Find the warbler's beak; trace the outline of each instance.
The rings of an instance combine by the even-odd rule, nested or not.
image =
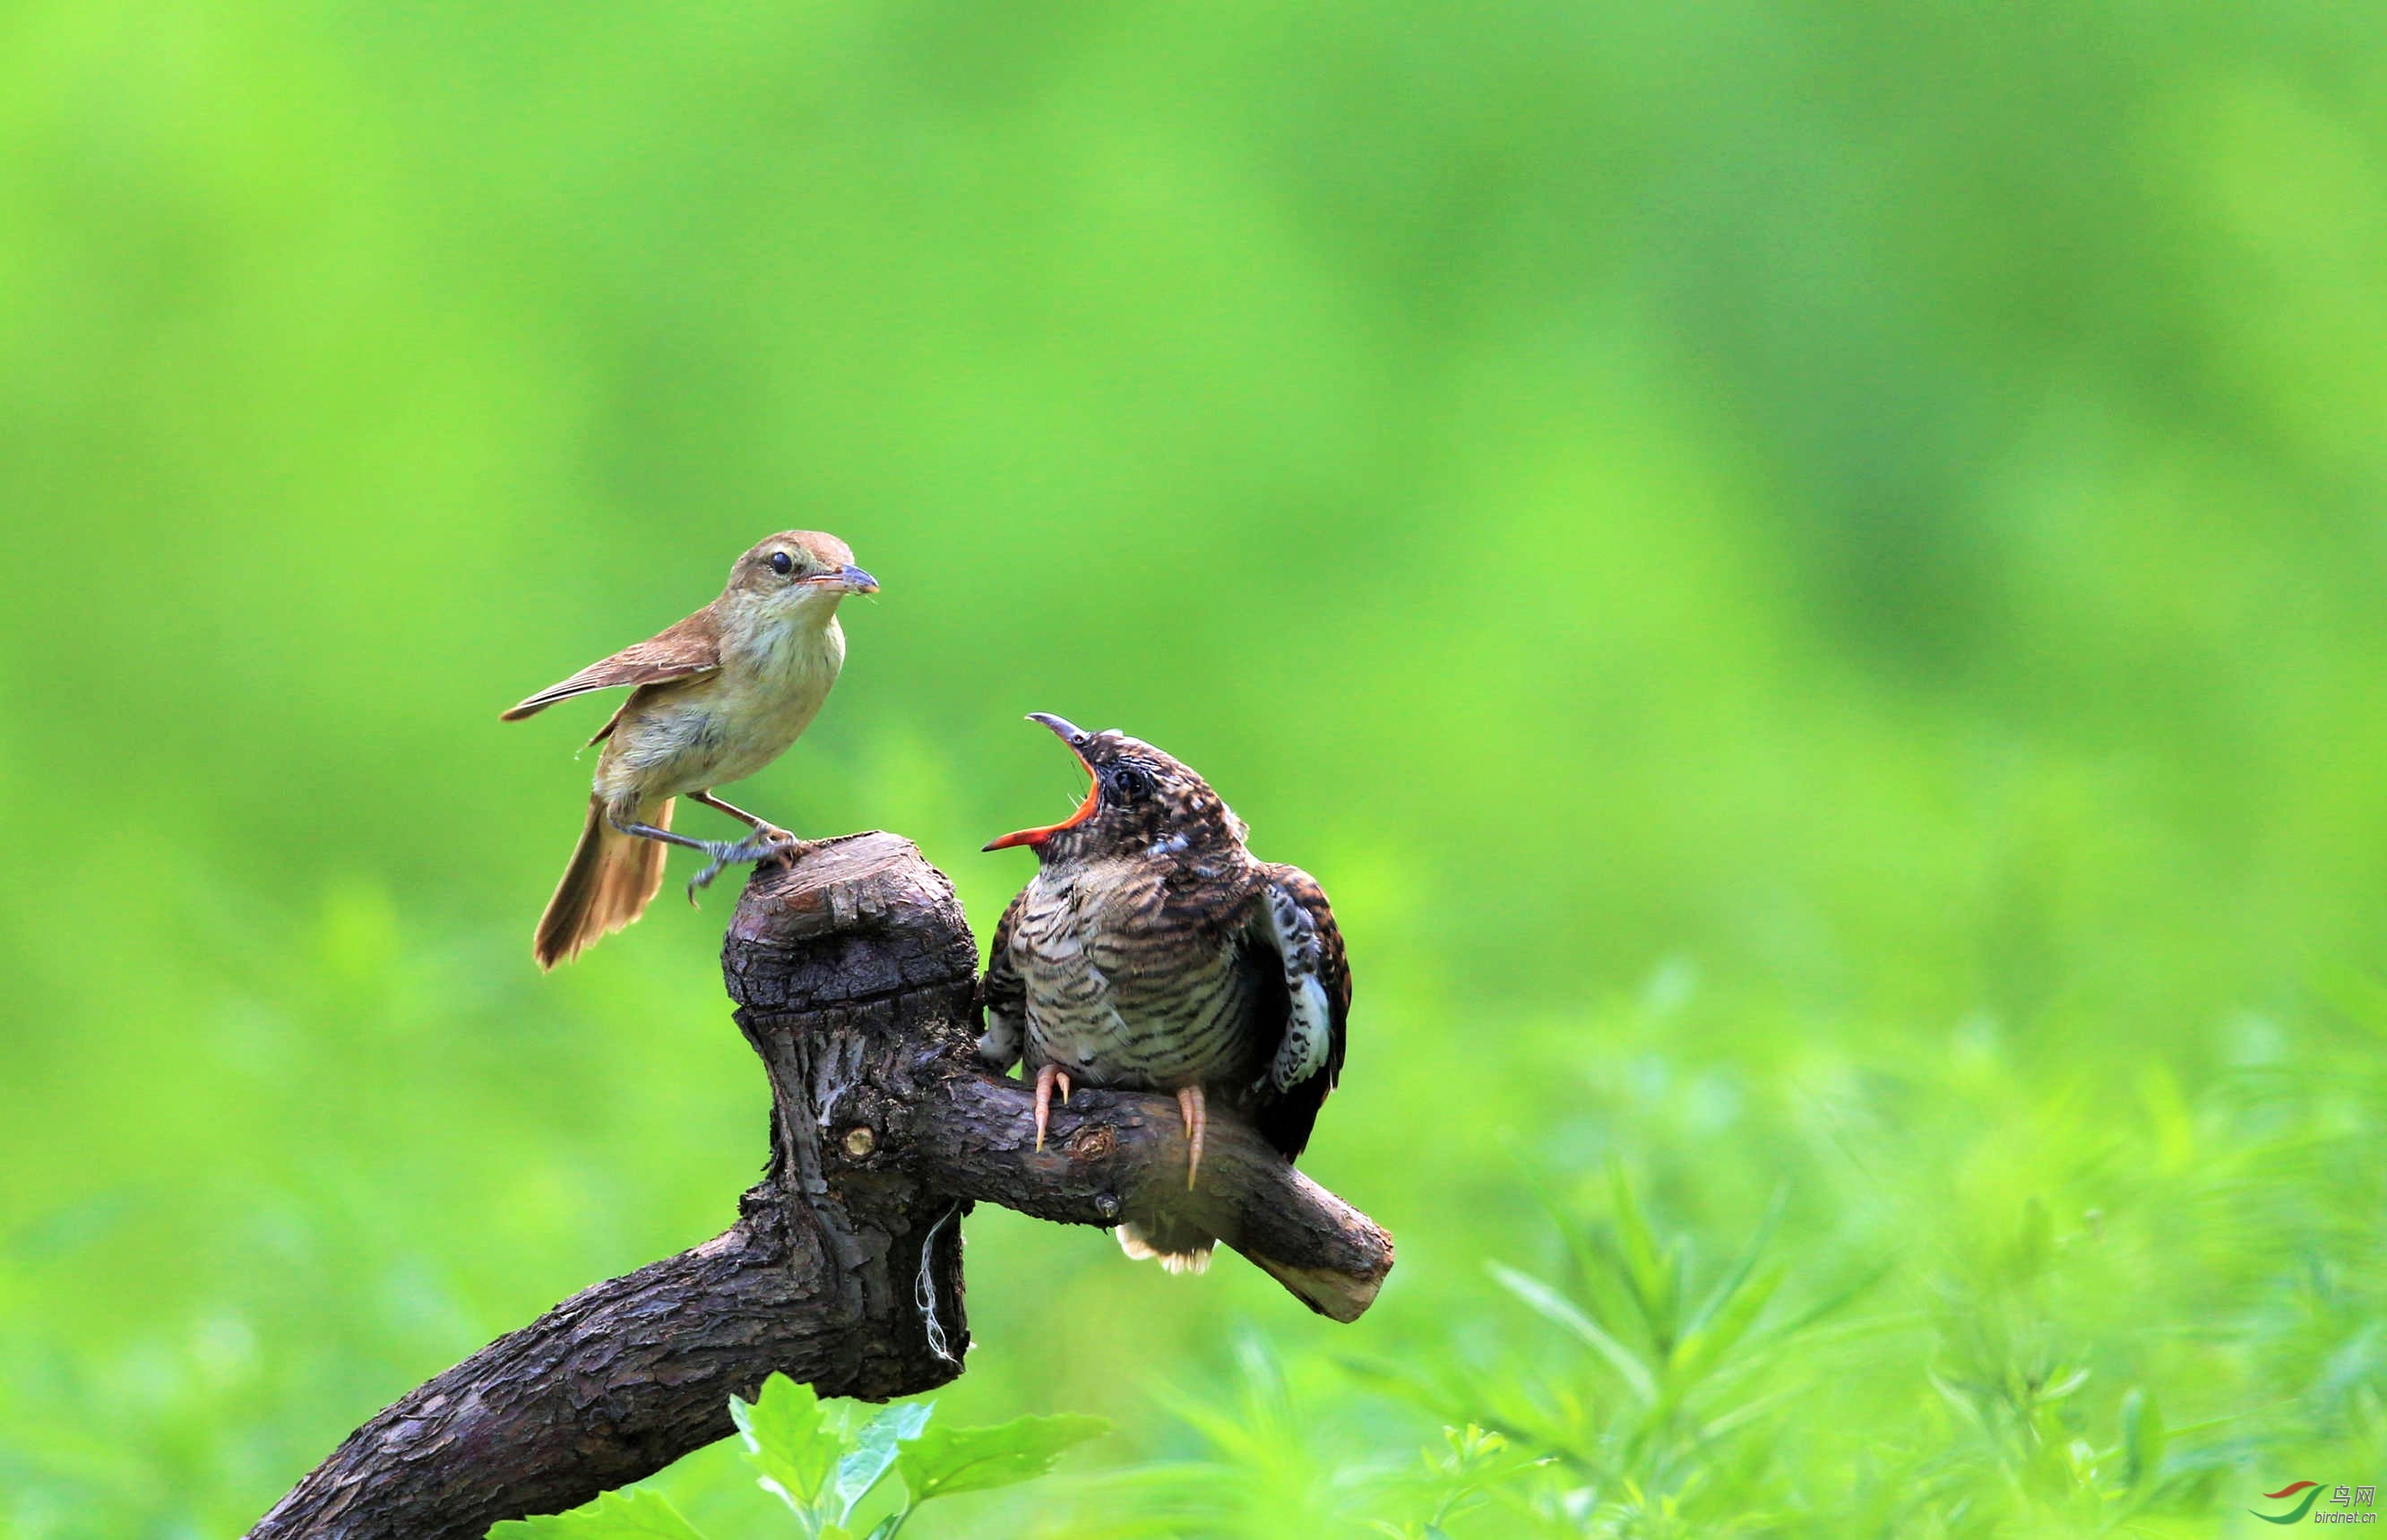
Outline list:
[[[1057,833],[1075,827],[1092,817],[1099,809],[1101,790],[1100,778],[1093,778],[1082,802],[1070,817],[1058,824],[1009,833],[982,847],[988,852],[1021,846],[1037,847]],[[1038,713],[1027,718],[1046,726],[1079,754],[1081,764],[1085,763],[1085,746],[1091,736],[1058,715]]]
[[[870,574],[857,566],[847,563],[837,574],[829,575],[827,580],[835,583],[848,593],[862,594],[874,594],[878,591],[879,584]]]

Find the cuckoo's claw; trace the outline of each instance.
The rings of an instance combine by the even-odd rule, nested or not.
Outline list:
[[[1035,1111],[1036,1148],[1039,1153],[1043,1147],[1047,1133],[1052,1095],[1056,1083],[1066,1105],[1072,1092],[1071,1078],[1055,1065],[1048,1063],[1038,1068],[1035,1082]]]
[[[773,859],[792,860],[807,844],[789,831],[759,823],[751,835],[740,841],[698,841],[696,845],[711,857],[709,864],[689,879],[687,891],[691,905],[695,905],[698,892],[712,882],[727,865]]]
[[[1187,1181],[1188,1191],[1194,1190],[1203,1151],[1206,1123],[1206,1107],[1203,1088],[1198,1084],[1180,1089],[1176,1093],[1190,1148]]]

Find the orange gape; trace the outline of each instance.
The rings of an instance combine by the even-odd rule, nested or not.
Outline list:
[[[988,1028],[978,1044],[981,1059],[1000,1068],[1017,1061],[1034,1077],[1036,1141],[1042,1148],[1055,1090],[1065,1098],[1079,1085],[1173,1093],[1187,1142],[1187,1188],[1196,1186],[1212,1100],[1246,1116],[1288,1160],[1301,1154],[1342,1064],[1352,987],[1343,944],[1322,890],[1299,868],[1257,861],[1246,850],[1246,828],[1196,772],[1157,749],[1115,731],[1088,734],[1059,716],[1033,716],[1069,745],[1093,780],[1084,801],[1067,821],[1001,837],[986,849],[1032,848],[1039,871],[999,920],[980,995]],[[1168,1213],[1119,1226],[1119,1242],[1130,1256],[1156,1258],[1171,1270],[1201,1270],[1216,1243],[1197,1222]],[[1300,1278],[1278,1272],[1281,1282],[1318,1306]]]

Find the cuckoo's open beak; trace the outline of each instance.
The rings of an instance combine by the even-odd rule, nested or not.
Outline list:
[[[1022,830],[1004,835],[983,847],[988,852],[1021,846],[1037,847],[1058,832],[1076,827],[1092,817],[1100,807],[1101,783],[1094,777],[1081,804],[1067,819],[1055,825]],[[1067,743],[1084,764],[1084,747],[1091,736],[1058,715],[1042,713],[1029,714],[1029,720],[1042,724]]]

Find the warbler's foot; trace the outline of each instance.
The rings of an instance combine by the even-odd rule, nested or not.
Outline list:
[[[709,864],[689,879],[687,890],[690,903],[695,904],[697,892],[711,883],[726,866],[733,864],[754,863],[776,859],[791,863],[810,843],[783,829],[759,823],[751,836],[739,841],[699,841],[698,846],[711,858]]]
[[[1048,1063],[1038,1068],[1035,1082],[1035,1110],[1036,1149],[1041,1152],[1044,1144],[1048,1129],[1050,1108],[1053,1092],[1057,1084],[1065,1105],[1073,1091],[1069,1076],[1054,1064]]]
[[[819,842],[802,839],[788,830],[772,826],[760,826],[745,843],[761,842],[765,848],[760,859],[765,861],[776,860],[791,867],[802,854]]]
[[[1187,1189],[1193,1191],[1202,1155],[1206,1127],[1206,1107],[1203,1087],[1197,1084],[1181,1089],[1176,1093],[1189,1145]]]

